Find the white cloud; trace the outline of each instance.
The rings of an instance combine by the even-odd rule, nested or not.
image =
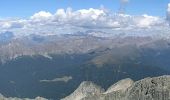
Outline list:
[[[53,16],[50,12],[41,11],[37,13],[36,12],[33,16],[29,17],[31,18],[31,20],[37,21],[46,20]]]
[[[66,13],[64,9],[58,9],[55,15],[57,17],[62,19],[67,17]]]
[[[9,29],[18,28],[22,28],[24,25],[24,20],[2,20],[4,21],[0,21],[0,29]]]
[[[59,24],[63,24],[68,25],[68,24],[80,27],[93,28],[109,28],[113,27],[114,28],[117,24],[118,26],[118,22],[113,20],[110,18],[109,17],[106,11],[102,9],[92,9],[94,8],[87,9],[83,9],[75,11],[71,11],[73,10],[70,8],[69,8],[65,10],[64,9],[60,9],[55,13],[52,21],[55,22],[57,22]]]
[[[151,16],[144,14],[144,15],[140,17],[140,18],[136,20],[136,23],[138,27],[146,28],[150,28],[152,26],[157,25],[155,24],[160,23],[160,19],[157,17]]]
[[[66,19],[67,17],[67,19],[72,18],[76,18],[73,20],[80,19],[89,18],[96,19],[100,16],[106,15],[105,14],[105,12],[103,10],[90,8],[91,9],[84,9],[78,10],[73,12],[71,8],[67,8],[66,11],[63,9],[56,10],[58,11],[55,13],[55,16],[58,18]]]
[[[97,20],[99,17],[104,16],[107,14],[102,10],[90,8],[90,9],[87,10],[87,9],[78,10],[77,12],[79,13],[82,18],[90,18],[94,20]]]
[[[170,11],[170,2],[168,5],[168,11]]]
[[[170,25],[170,3],[168,4],[167,13],[167,19],[169,22]]]
[[[7,20],[0,20],[0,31],[4,30],[13,31],[19,35],[22,34],[33,34],[31,33],[38,34],[59,34],[64,33],[66,34],[78,31],[88,30],[92,29],[99,30],[109,29],[110,30],[122,30],[129,29],[133,30],[145,28],[151,28],[156,27],[160,28],[160,26],[162,27],[166,27],[163,18],[156,17],[154,16],[144,15],[138,16],[134,16],[123,14],[114,14],[103,8],[104,9],[96,9],[92,8],[88,9],[83,9],[77,10],[75,11],[70,8],[65,9],[59,9],[53,14],[49,13],[51,12],[41,11],[37,13],[36,13],[28,19],[19,19],[11,20],[13,19]],[[167,10],[168,13],[170,9],[170,6]],[[128,2],[128,0],[126,1],[123,0],[123,2]],[[169,16],[169,13],[166,15]]]
[[[1,24],[1,27],[4,28],[10,28],[11,26],[12,25],[8,22],[3,22],[5,23]]]
[[[91,9],[83,9],[76,11],[72,12],[72,9],[71,8],[67,8],[66,12],[64,9],[61,9],[57,10],[56,15],[55,13],[55,17],[61,19],[69,21],[73,19],[74,20],[84,20],[82,19],[87,20],[89,18],[95,20],[97,20],[100,16],[104,16],[105,14],[106,13],[102,10],[90,8]]]

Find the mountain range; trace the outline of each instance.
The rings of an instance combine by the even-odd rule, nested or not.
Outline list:
[[[101,86],[105,89],[109,88],[112,84],[122,79],[129,78],[135,81],[137,81],[147,77],[153,77],[170,74],[170,69],[169,67],[170,63],[169,58],[170,60],[170,41],[168,37],[155,36],[151,36],[147,35],[146,36],[134,35],[127,34],[122,32],[121,34],[112,34],[99,31],[89,30],[91,31],[79,32],[72,34],[46,35],[48,36],[31,34],[31,35],[19,37],[15,36],[15,34],[11,32],[7,32],[1,33],[3,38],[0,38],[0,41],[5,41],[0,43],[0,62],[1,60],[0,69],[0,93],[6,97],[31,98],[35,98],[39,96],[49,99],[58,100],[67,96],[71,93],[84,81],[91,81]]]

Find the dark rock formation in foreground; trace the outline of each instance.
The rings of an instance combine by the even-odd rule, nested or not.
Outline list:
[[[147,78],[134,82],[130,79],[125,79],[120,81],[113,85],[105,91],[100,87],[91,82],[83,82],[70,96],[66,97],[63,99],[61,100],[170,100],[170,76],[159,76],[161,77]]]
[[[126,79],[124,79],[116,83],[106,90],[106,91],[99,86],[93,83],[88,81],[84,82],[82,82],[78,88],[70,95],[62,99],[63,100],[170,100],[170,76],[159,76],[161,77],[146,78],[135,82],[132,80],[128,78]],[[34,99],[29,99],[11,98],[7,98],[2,95],[0,95],[0,100],[47,100],[47,99],[39,97],[38,97]]]

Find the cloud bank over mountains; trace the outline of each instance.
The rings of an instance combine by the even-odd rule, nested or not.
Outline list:
[[[134,16],[125,14],[113,13],[110,11],[104,8],[96,9],[93,8],[76,10],[76,11],[72,10],[72,8],[63,9],[59,9],[53,14],[49,12],[43,11],[36,13],[30,17],[26,19],[0,19],[0,28],[1,32],[7,31],[11,31],[15,33],[18,37],[19,36],[30,34],[40,34],[44,35],[55,34],[66,34],[73,33],[77,31],[82,31],[91,29],[100,30],[112,30],[110,31],[119,30],[128,30],[145,29],[149,30],[153,29],[166,30],[169,30],[168,21],[170,21],[170,4],[168,4],[167,15],[167,20],[164,19],[166,18],[162,18],[155,16],[150,16],[146,14],[137,16]],[[129,1],[127,0],[123,0],[121,1],[126,3]]]

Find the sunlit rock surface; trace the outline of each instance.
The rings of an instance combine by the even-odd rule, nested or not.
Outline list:
[[[86,82],[82,82],[78,88],[69,96],[61,100],[80,100],[86,97],[92,96],[95,95],[99,96],[100,94],[104,92],[104,89],[103,89],[99,86],[91,82],[85,81]]]
[[[130,79],[129,78],[121,80],[113,85],[105,91],[104,90],[104,89],[90,81],[85,81],[80,84],[80,85],[73,93],[66,97],[60,100],[170,100],[170,76],[161,76],[159,77],[147,78],[134,82]],[[10,98],[5,97],[2,95],[0,95],[0,100],[47,100],[47,99],[39,97],[35,98],[36,99],[20,98],[16,98],[8,97]]]
[[[72,94],[64,99],[62,100],[169,100],[170,98],[170,76],[159,76],[161,77],[147,78],[134,82],[130,79],[125,79],[118,82],[111,86],[107,91],[103,92],[99,93],[101,92],[95,93],[97,92],[86,94],[88,93],[87,91],[85,95],[82,96],[82,92],[77,92],[77,90]],[[83,88],[83,89],[88,90],[88,88],[84,87]],[[81,99],[76,97],[78,97],[81,96]],[[82,89],[82,85],[80,85],[80,86]],[[93,85],[94,86],[93,88],[97,86]],[[83,96],[84,96],[86,97],[82,98]],[[76,99],[74,98],[78,98]]]

